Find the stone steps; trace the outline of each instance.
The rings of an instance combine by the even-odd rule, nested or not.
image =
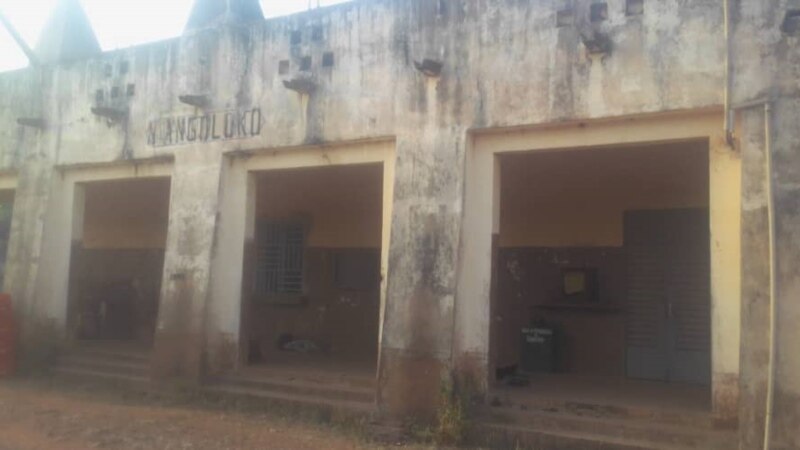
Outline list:
[[[715,428],[711,414],[700,411],[683,411],[656,407],[608,405],[559,400],[555,398],[527,396],[495,395],[491,404],[481,409],[477,417],[477,428],[485,436],[513,445],[520,443],[538,448],[569,449],[696,449],[711,450],[737,448],[737,430]]]
[[[492,405],[494,410],[507,409],[536,412],[561,413],[584,417],[631,419],[658,423],[706,429],[715,427],[713,418],[710,413],[702,411],[679,409],[671,409],[654,406],[645,406],[610,404],[606,403],[568,400],[545,396],[513,396],[507,393],[492,393]]]
[[[340,410],[348,410],[360,413],[372,413],[375,409],[375,394],[374,381],[334,377],[330,380],[318,380],[319,375],[274,371],[269,372],[228,374],[207,385],[205,389],[219,393],[225,393],[262,399],[270,399],[302,405],[313,405]]]
[[[52,371],[55,375],[68,378],[84,380],[96,380],[141,385],[143,386],[149,384],[150,381],[148,377],[132,375],[126,375],[118,373],[111,373],[103,371],[98,371],[76,367],[66,367],[58,366]]]
[[[623,444],[625,448],[662,449],[728,449],[736,447],[736,432],[729,430],[722,430],[667,424],[646,420],[612,417],[588,417],[567,413],[513,410],[506,408],[492,408],[490,412],[484,413],[480,419],[481,423],[497,432],[526,437],[526,442],[532,438],[536,441],[546,438],[554,440],[561,435],[566,441],[583,440],[600,444],[609,444],[611,449]]]
[[[285,394],[292,394],[334,400],[350,401],[371,404],[375,397],[375,389],[367,384],[359,386],[341,382],[318,382],[305,379],[300,376],[284,376],[274,375],[266,376],[228,375],[219,379],[215,384],[264,392],[279,392]]]
[[[277,366],[262,366],[248,367],[234,374],[237,378],[280,380],[293,380],[316,384],[334,384],[338,386],[349,386],[359,388],[374,388],[375,384],[375,374],[363,371],[349,372],[337,371],[333,369],[309,368],[275,365]]]
[[[520,426],[497,423],[481,422],[471,430],[470,442],[486,444],[489,448],[525,448],[555,450],[652,450],[662,448],[649,446],[622,439],[607,436],[570,432],[558,432],[540,429],[530,426]]]
[[[302,407],[321,408],[339,412],[351,413],[361,415],[369,415],[373,413],[375,409],[374,404],[360,401],[353,401],[330,398],[329,396],[306,395],[295,393],[289,393],[279,390],[270,390],[250,388],[233,385],[225,383],[225,384],[206,385],[205,390],[212,393],[242,397],[250,399],[256,399],[274,401],[295,406]]]
[[[76,347],[67,351],[60,356],[54,369],[54,374],[76,378],[81,378],[128,383],[145,384],[149,382],[150,376],[149,355],[145,352],[122,349],[118,350],[105,348],[88,347]]]
[[[115,361],[137,363],[148,364],[150,359],[150,353],[138,350],[126,350],[128,349],[116,350],[99,347],[91,347],[93,346],[83,347],[79,346],[66,351],[63,356],[97,359],[101,359],[107,361]]]
[[[149,367],[146,363],[142,363],[126,361],[111,360],[100,358],[90,358],[83,356],[71,356],[62,357],[58,365],[59,368],[77,369],[82,369],[113,374],[139,376],[147,378],[149,374]]]

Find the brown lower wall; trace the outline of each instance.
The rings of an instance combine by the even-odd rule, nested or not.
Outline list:
[[[336,279],[336,255],[351,252],[366,252],[375,265],[375,270],[363,276],[371,276],[379,273],[380,250],[309,248],[305,254],[305,281],[306,293],[298,304],[286,305],[272,304],[251,294],[244,304],[243,323],[246,331],[244,335],[248,354],[264,362],[281,355],[278,343],[280,335],[290,335],[296,339],[308,339],[318,344],[324,354],[334,356],[339,359],[354,361],[372,361],[377,358],[380,299],[379,284],[376,279],[368,290],[349,289],[340,287]],[[253,268],[251,264],[247,271],[252,272]]]
[[[440,403],[443,381],[449,379],[448,364],[428,354],[396,349],[382,348],[379,378],[379,404],[382,412],[390,416],[410,418],[413,420],[428,421],[434,418]]]
[[[520,352],[520,329],[539,321],[560,329],[558,368],[560,372],[597,375],[624,376],[624,317],[622,307],[625,297],[625,262],[623,249],[618,247],[554,248],[522,247],[498,249],[496,306],[492,324],[492,336],[495,367],[505,367],[518,364]],[[591,267],[597,270],[597,301],[586,308],[557,308],[553,305],[564,306],[562,290],[562,268]]]
[[[164,259],[164,249],[85,249],[76,244],[72,251],[69,288],[69,327],[71,335],[77,338],[101,339],[130,337],[145,343],[152,343],[157,319]],[[97,317],[102,301],[127,303],[115,309],[105,326]],[[109,329],[115,327],[124,329],[118,330]]]

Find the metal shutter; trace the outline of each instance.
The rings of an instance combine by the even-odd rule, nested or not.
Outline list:
[[[664,319],[665,297],[664,261],[665,243],[664,237],[660,232],[660,218],[648,212],[631,212],[626,214],[624,224],[627,265],[628,291],[625,320],[627,349],[626,354],[627,374],[633,378],[666,380],[668,376],[668,362],[666,358],[667,329]]]
[[[710,355],[711,341],[710,318],[710,269],[709,226],[707,210],[664,210],[660,211],[639,211],[627,213],[625,219],[625,246],[628,265],[628,295],[626,313],[627,372],[630,377],[647,379],[679,381],[706,384],[710,382]]]

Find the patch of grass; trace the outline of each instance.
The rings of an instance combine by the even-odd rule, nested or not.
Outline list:
[[[408,426],[410,435],[417,441],[434,445],[438,448],[443,447],[458,447],[465,443],[469,426],[469,413],[470,396],[463,390],[456,389],[455,384],[447,379],[441,382],[438,398],[438,405],[433,423],[412,423]]]
[[[468,424],[468,418],[467,414],[468,404],[468,398],[464,393],[456,390],[453,383],[448,382],[443,384],[440,390],[440,397],[436,425],[434,432],[435,442],[440,445],[458,445],[462,444],[465,438]]]

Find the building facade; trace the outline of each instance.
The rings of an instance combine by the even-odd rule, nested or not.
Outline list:
[[[146,347],[153,378],[182,377],[200,382],[256,365],[321,363],[374,372],[374,407],[386,415],[425,416],[435,410],[442,383],[454,383],[486,402],[517,393],[503,381],[533,366],[556,373],[544,383],[590,378],[593,387],[645,379],[688,398],[700,397],[716,427],[736,429],[741,448],[762,448],[767,428],[772,448],[800,448],[800,357],[794,348],[798,335],[800,187],[800,4],[792,0],[678,0],[538,1],[365,0],[264,21],[256,2],[197,2],[185,33],[172,40],[101,54],[78,3],[70,0],[42,37],[37,65],[0,75],[0,184],[5,204],[12,205],[4,277],[23,326],[23,348],[44,342],[131,341]],[[538,329],[557,334],[553,355],[532,360],[521,330]]]

